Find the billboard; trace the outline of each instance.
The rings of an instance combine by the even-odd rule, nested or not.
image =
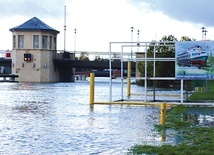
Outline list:
[[[204,79],[214,79],[214,41],[185,41],[183,42],[176,42],[175,47],[175,75],[176,79],[190,79],[188,80],[195,79],[199,79],[197,80]]]

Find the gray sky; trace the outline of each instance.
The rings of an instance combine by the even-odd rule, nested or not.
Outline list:
[[[25,16],[29,18],[36,16],[45,17],[52,17],[59,18],[63,17],[63,13],[62,10],[65,3],[65,0],[23,0],[0,0],[0,18],[7,18],[16,14],[17,15],[21,15]]]
[[[109,42],[116,41],[131,41],[131,33],[130,28],[134,26],[133,41],[137,41],[137,30],[140,30],[139,41],[146,41],[159,40],[165,35],[173,35],[179,39],[184,35],[197,40],[201,40],[201,27],[204,26],[208,30],[207,39],[214,40],[214,30],[212,17],[214,13],[212,9],[214,1],[212,0],[154,0],[0,0],[0,42],[5,42],[0,45],[0,50],[11,49],[12,41],[12,36],[9,30],[11,28],[17,26],[34,17],[38,18],[53,28],[59,31],[58,40],[58,49],[63,49],[64,33],[64,6],[66,5],[67,20],[66,41],[66,50],[74,50],[74,29],[77,29],[76,38],[76,50],[97,51],[109,51]]]
[[[214,0],[205,0],[207,1],[201,0],[126,0],[135,6],[142,11],[146,10],[155,11],[159,11],[172,18],[181,21],[193,22],[194,23],[203,24],[207,26],[213,26],[214,22],[213,18],[214,14],[213,8],[214,4]],[[49,17],[61,18],[64,16],[62,10],[66,1],[66,0],[24,0],[0,0],[0,18],[5,18],[15,15],[13,14],[22,15],[31,18],[32,16]],[[84,5],[84,3],[81,4]],[[95,5],[97,4],[92,4]]]
[[[174,19],[181,21],[190,22],[199,24],[203,24],[206,26],[213,26],[214,24],[213,15],[214,17],[213,5],[214,7],[214,1],[212,0],[127,0],[131,3],[140,9],[146,9],[142,7],[141,7],[143,3],[146,3],[147,9],[149,9],[153,11],[159,11]]]

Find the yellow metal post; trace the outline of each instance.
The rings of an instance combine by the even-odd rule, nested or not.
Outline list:
[[[165,124],[166,108],[166,103],[161,103],[161,111],[160,124],[163,124],[161,125]]]
[[[129,61],[128,64],[127,77],[128,78],[127,83],[127,96],[130,96],[131,92],[131,78],[130,80],[131,76],[131,61]]]
[[[95,74],[94,73],[90,73],[90,104],[93,104],[94,102],[94,80]]]

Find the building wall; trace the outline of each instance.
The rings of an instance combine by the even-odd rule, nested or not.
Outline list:
[[[35,31],[27,32],[21,32],[17,31],[19,32],[13,32],[13,39],[15,35],[15,45],[13,42],[12,59],[12,74],[15,74],[19,75],[18,81],[21,82],[54,82],[59,81],[59,73],[58,71],[54,69],[53,59],[53,55],[56,48],[56,43],[54,43],[54,37],[56,37],[55,34],[48,32],[33,32]],[[18,35],[24,35],[24,48],[22,49],[18,49]],[[33,49],[33,35],[39,35],[39,48],[37,49]],[[42,49],[42,36],[48,36],[47,49]],[[32,54],[32,61],[28,62],[29,61],[24,61],[24,53],[28,53]],[[50,42],[50,35],[52,38],[52,42]],[[52,45],[52,47],[49,46]]]

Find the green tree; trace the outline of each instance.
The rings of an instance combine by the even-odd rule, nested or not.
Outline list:
[[[106,59],[99,57],[101,56],[95,56],[94,62],[95,61],[109,61],[109,59],[105,58]]]
[[[195,41],[197,39],[192,39],[187,36],[182,36],[180,41]]]
[[[86,52],[81,52],[80,57],[77,59],[80,60],[89,61],[88,53]]]
[[[117,53],[113,53],[112,59],[113,58],[120,58],[120,57]],[[119,59],[113,59],[114,62],[119,62],[121,60]]]
[[[172,35],[168,35],[170,36],[165,36],[160,40],[159,45],[157,48],[157,58],[174,58],[175,56],[175,42],[179,40]],[[175,62],[171,61],[160,61],[156,62],[156,76],[159,77],[174,77],[175,75]]]
[[[100,56],[95,56],[94,62],[95,61],[101,61],[102,60]]]
[[[158,58],[174,58],[175,56],[175,42],[177,42],[179,40],[172,35],[165,36],[161,37],[163,38],[158,42],[158,44],[154,41],[152,41],[147,50],[147,57],[150,58],[154,58],[154,51],[155,53],[155,57]],[[147,61],[147,76],[150,77],[154,77],[152,76],[159,77],[175,77],[175,62],[173,61],[156,61],[155,64],[155,76],[154,73],[154,62],[152,61]],[[145,62],[143,61],[141,62],[139,62],[137,67],[140,72],[140,76],[145,76]],[[160,86],[172,84],[176,84],[178,82],[174,81],[158,81],[157,85],[158,84]],[[180,41],[191,41],[192,39],[186,36],[182,36]],[[153,45],[157,44],[156,45],[156,46]]]

